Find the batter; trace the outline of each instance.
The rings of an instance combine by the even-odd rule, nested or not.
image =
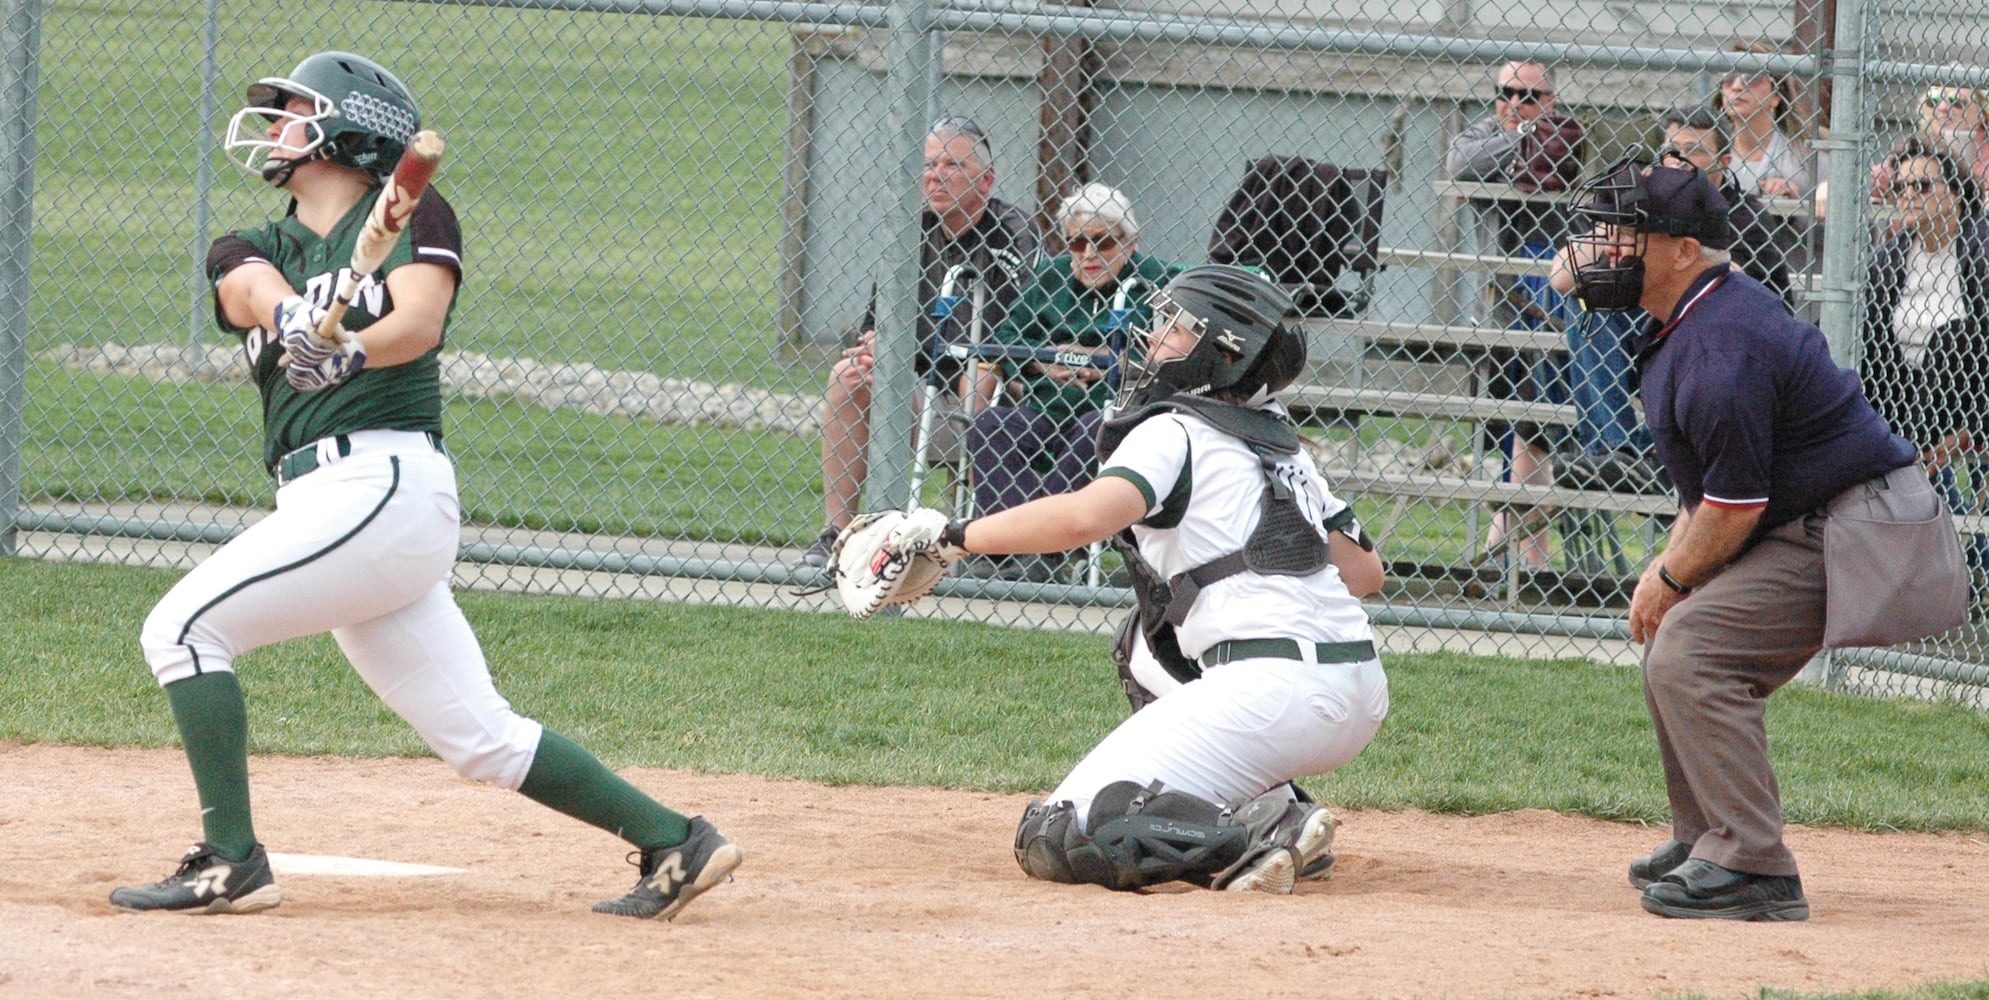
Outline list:
[[[612,772],[578,744],[514,711],[494,686],[479,644],[449,588],[461,530],[455,473],[443,442],[437,358],[463,273],[461,231],[448,201],[431,189],[418,204],[405,236],[376,274],[364,275],[343,323],[354,335],[346,344],[322,342],[315,335],[376,194],[420,124],[409,90],[381,66],[350,53],[326,52],[305,58],[288,76],[261,79],[229,126],[230,156],[292,199],[288,213],[273,223],[219,237],[207,255],[218,323],[242,340],[264,412],[263,460],[277,481],[276,509],[190,572],[152,609],[141,634],[144,656],[166,693],[194,775],[205,836],[160,883],[115,889],[110,900],[119,910],[242,913],[275,907],[282,897],[252,823],[247,775],[247,712],[233,663],[246,650],[329,630],[353,668],[456,772],[515,791],[630,842],[640,874],[633,891],[593,908],[608,914],[669,918],[696,895],[727,878],[743,855],[707,821],[671,811]]]

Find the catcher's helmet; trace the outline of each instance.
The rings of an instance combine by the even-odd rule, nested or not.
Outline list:
[[[299,164],[319,158],[382,178],[389,176],[420,124],[419,111],[408,89],[386,69],[363,57],[343,52],[323,52],[306,57],[285,77],[264,78],[247,88],[247,105],[231,119],[225,145],[238,165],[281,186]],[[303,144],[283,144],[267,135],[269,122],[303,122]],[[306,98],[314,104],[310,113],[301,116],[285,108],[292,97]]]
[[[1125,412],[1147,400],[1157,386],[1179,393],[1203,396],[1221,394],[1241,403],[1263,398],[1284,388],[1298,376],[1306,360],[1305,338],[1295,324],[1296,310],[1289,295],[1263,275],[1231,264],[1208,264],[1187,269],[1151,295],[1152,321],[1146,358],[1129,366],[1134,370],[1122,390],[1118,409]],[[1151,356],[1156,345],[1150,341],[1174,326],[1194,333],[1198,339],[1188,355],[1156,361]]]

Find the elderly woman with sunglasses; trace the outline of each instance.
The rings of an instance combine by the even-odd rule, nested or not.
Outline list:
[[[1138,251],[1139,227],[1127,196],[1106,184],[1091,183],[1067,197],[1055,215],[1055,226],[1068,252],[1042,263],[1017,303],[994,334],[995,341],[1089,357],[1124,345],[1132,329],[1148,322],[1147,297],[1178,273],[1181,268]],[[978,413],[966,440],[975,475],[975,506],[978,514],[994,513],[1051,493],[1065,492],[1085,485],[1095,471],[1095,437],[1113,392],[1107,367],[1029,359],[1010,359],[1000,362],[1010,386],[1009,402]],[[1012,578],[1045,579],[1054,567],[1044,561],[1013,562],[968,568]]]

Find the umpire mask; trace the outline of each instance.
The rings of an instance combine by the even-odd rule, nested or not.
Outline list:
[[[1577,283],[1576,293],[1587,309],[1597,311],[1628,311],[1638,307],[1644,287],[1646,271],[1644,256],[1649,244],[1641,231],[1646,193],[1640,183],[1639,171],[1648,165],[1635,159],[1633,154],[1613,163],[1586,185],[1576,199],[1579,206],[1576,218],[1586,223],[1585,230],[1568,238],[1568,261]]]

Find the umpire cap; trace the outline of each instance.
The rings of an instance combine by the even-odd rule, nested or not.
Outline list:
[[[1653,166],[1627,156],[1609,167],[1586,187],[1592,198],[1580,206],[1580,212],[1596,223],[1630,227],[1639,232],[1697,239],[1707,249],[1728,249],[1734,240],[1727,201],[1704,174],[1692,167]]]

